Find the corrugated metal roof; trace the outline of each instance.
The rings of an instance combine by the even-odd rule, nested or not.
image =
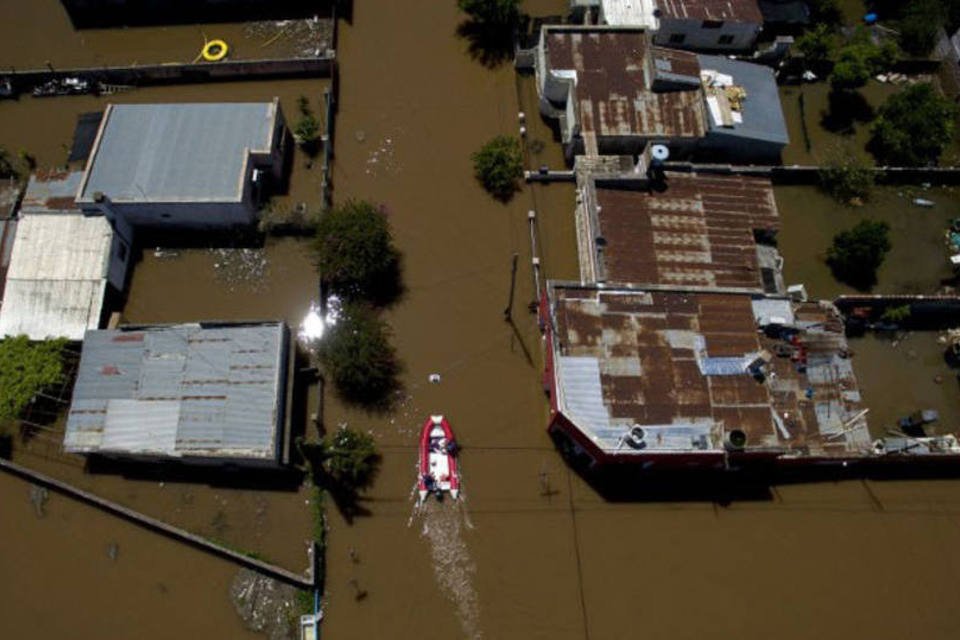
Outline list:
[[[109,105],[88,165],[87,178],[80,201],[91,201],[94,193],[100,191],[115,201],[143,202],[202,201],[226,202],[239,201],[242,196],[245,164],[250,151],[270,152],[277,113],[276,102],[262,103],[129,104]]]
[[[37,280],[98,280],[107,278],[109,254],[114,232],[104,217],[86,217],[78,213],[73,214],[51,215],[38,214],[26,215],[19,221],[8,274],[10,279]]]
[[[670,173],[667,177],[667,189],[661,192],[641,190],[642,180],[634,180],[638,185],[630,189],[630,180],[620,179],[615,182],[590,182],[588,188],[594,191],[588,201],[596,205],[588,216],[588,228],[578,228],[578,233],[588,233],[589,237],[580,239],[580,246],[593,253],[591,257],[605,281],[622,283],[745,288],[763,291],[764,285],[758,258],[754,230],[775,232],[780,223],[770,180],[758,178]]]
[[[747,433],[747,448],[792,451],[841,452],[870,447],[865,419],[844,427],[862,409],[842,327],[836,311],[824,305],[799,304],[797,316],[821,314],[825,321],[806,330],[794,329],[795,341],[758,332],[751,294],[699,293],[602,288],[598,289],[552,284],[550,291],[558,397],[558,407],[586,435],[604,449],[626,453],[638,451],[623,447],[624,437],[634,425],[648,432],[645,451],[661,449],[696,451],[720,450],[724,433],[737,428]],[[759,379],[749,368],[765,361]]]
[[[26,335],[37,340],[52,337],[64,337],[79,341],[86,330],[98,327],[106,287],[113,233],[107,221],[100,217],[85,217],[76,212],[68,213],[28,213],[18,221],[0,308],[0,335]]]
[[[549,70],[576,71],[575,97],[579,124],[584,135],[698,138],[705,134],[706,122],[701,90],[697,84],[678,90],[654,91],[653,84],[657,70],[654,64],[654,57],[670,62],[670,71],[678,75],[699,77],[696,54],[653,47],[649,44],[647,33],[641,30],[584,27],[547,29],[545,43]]]
[[[763,17],[756,0],[656,0],[659,9],[663,18],[680,18],[684,19],[741,22],[763,24]]]
[[[2,305],[0,309],[0,336],[26,335],[33,340],[62,337],[72,340],[81,340],[88,329],[96,329],[99,325],[106,284],[106,280],[22,280],[8,278],[4,289]]]
[[[286,326],[280,323],[211,326],[192,324],[87,332],[63,446],[69,451],[228,458],[273,459],[276,455],[277,430],[284,417],[280,414],[284,389],[280,386],[286,364]]]
[[[28,184],[21,206],[21,213],[70,213],[76,210],[75,200],[84,174],[80,171],[71,172],[52,170],[50,171],[38,171],[30,176]]]
[[[613,26],[635,26],[656,29],[659,24],[655,14],[656,8],[655,0],[601,0],[600,4],[605,22]]]

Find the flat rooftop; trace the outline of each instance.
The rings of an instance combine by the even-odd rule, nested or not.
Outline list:
[[[287,329],[281,322],[249,324],[188,324],[95,331],[86,333],[63,445],[68,452],[168,457],[193,457],[270,460],[277,459],[278,431],[283,420],[285,370],[287,359]]]
[[[668,173],[666,191],[644,190],[642,180],[628,181],[591,181],[588,186],[591,192],[585,202],[596,204],[586,211],[587,224],[578,224],[579,244],[589,254],[593,274],[603,281],[650,285],[739,288],[766,291],[754,230],[760,230],[771,235],[779,228],[779,217],[770,180],[749,177]]]
[[[714,135],[728,135],[784,145],[788,144],[789,138],[774,72],[769,67],[748,62],[733,60],[723,56],[698,55],[709,117],[707,119],[709,132]],[[742,92],[742,98],[731,100],[729,91]]]
[[[705,134],[707,125],[699,77],[699,65],[696,54],[651,46],[648,41],[649,36],[643,29],[547,28],[545,35],[547,66],[551,71],[576,72],[575,99],[581,130],[585,135],[699,138]],[[683,84],[685,90],[654,91],[655,79]]]
[[[746,450],[803,454],[838,455],[870,449],[870,440],[839,314],[831,306],[732,293],[697,293],[585,287],[551,282],[550,296],[553,345],[558,408],[598,447],[613,456],[655,452],[716,453],[722,451],[725,434],[736,428],[747,434]],[[646,448],[638,449],[625,445],[625,435],[636,425],[646,432]]]
[[[94,193],[101,192],[117,202],[236,202],[242,199],[249,153],[270,153],[279,104],[275,102],[257,103],[112,104],[107,107],[87,165],[86,178],[77,197],[78,202],[92,203]]]
[[[763,18],[757,0],[655,0],[663,18],[664,17],[681,19],[723,21],[763,23]]]

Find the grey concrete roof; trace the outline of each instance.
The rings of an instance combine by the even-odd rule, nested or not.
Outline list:
[[[66,429],[64,447],[67,451],[148,455],[166,457],[207,457],[268,460],[277,458],[278,426],[283,421],[284,375],[287,359],[287,329],[281,322],[254,324],[205,325],[188,324],[87,332]]]
[[[788,143],[789,139],[781,105],[776,81],[772,70],[766,66],[733,60],[720,56],[698,55],[700,65],[703,70],[712,70],[732,76],[735,84],[746,89],[747,96],[743,103],[743,122],[735,124],[731,127],[717,125],[712,118],[707,118],[710,134],[730,135],[784,144]]]
[[[102,192],[116,202],[232,202],[241,200],[245,167],[250,151],[269,153],[277,112],[277,103],[258,103],[129,104],[108,106],[87,167],[87,177],[77,201],[90,202],[96,192]]]

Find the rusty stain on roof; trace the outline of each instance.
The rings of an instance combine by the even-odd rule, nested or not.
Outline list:
[[[783,333],[758,330],[750,294],[596,289],[553,283],[550,291],[555,355],[598,359],[603,402],[609,415],[611,427],[710,424],[724,432],[738,428],[747,434],[747,448],[823,454],[844,453],[870,444],[865,421],[856,433],[843,433],[844,423],[862,409],[839,314],[831,305],[812,303],[794,304],[796,325]],[[716,358],[736,358],[748,363],[760,353],[769,357],[760,377],[745,369],[738,373],[710,374],[703,363]]]
[[[646,32],[635,30],[596,30],[560,29],[548,31],[545,41],[549,68],[555,70],[575,70],[577,74],[576,89],[576,105],[582,133],[603,136],[632,136],[698,138],[706,134],[706,119],[699,79],[700,68],[695,54],[650,46]],[[658,71],[693,79],[685,89],[655,90],[654,83],[658,76]]]
[[[601,237],[603,245],[596,258],[602,265],[605,280],[625,283],[763,289],[763,281],[758,261],[754,229],[774,233],[780,225],[771,182],[760,178],[687,174],[668,174],[666,191],[640,191],[595,183],[596,211],[590,218],[594,240]]]
[[[757,0],[657,0],[657,4],[663,18],[742,22],[748,22],[762,24],[763,18]]]

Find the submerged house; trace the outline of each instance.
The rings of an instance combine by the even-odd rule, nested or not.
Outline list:
[[[551,282],[544,302],[546,333],[546,381],[552,409],[549,431],[563,452],[586,465],[618,463],[637,464],[646,469],[708,468],[725,469],[753,463],[845,460],[867,455],[874,451],[847,346],[842,318],[832,305],[718,290],[695,292],[667,289],[648,290],[613,286],[602,287]]]
[[[63,448],[68,452],[155,461],[176,460],[195,463],[276,466],[282,458],[289,343],[288,328],[281,322],[257,323],[207,323],[119,328],[120,330],[87,331],[67,422]]]
[[[82,179],[82,172],[38,174],[31,176],[20,210],[7,266],[0,305],[0,336],[26,335],[35,340],[62,337],[80,341],[88,329],[96,329],[103,325],[106,299],[124,290],[131,254],[129,244],[114,233],[109,223],[102,217],[86,217],[74,205],[74,195]]]
[[[601,24],[618,27],[640,27],[652,32],[655,44],[679,48],[710,51],[745,51],[753,47],[764,23],[764,17],[756,0],[574,0],[573,5],[591,7],[596,11]]]
[[[533,57],[542,115],[557,119],[568,159],[578,155],[640,155],[650,143],[666,145],[675,159],[695,156],[728,161],[775,161],[789,140],[773,72],[767,67],[716,56],[707,56],[652,45],[649,31],[636,28],[547,26],[542,29],[539,43]]]
[[[221,228],[254,223],[258,207],[269,186],[282,180],[288,135],[278,100],[264,103],[108,104],[87,162],[85,174],[76,194],[76,204],[88,215],[104,215],[121,230],[125,226],[207,228]]]

